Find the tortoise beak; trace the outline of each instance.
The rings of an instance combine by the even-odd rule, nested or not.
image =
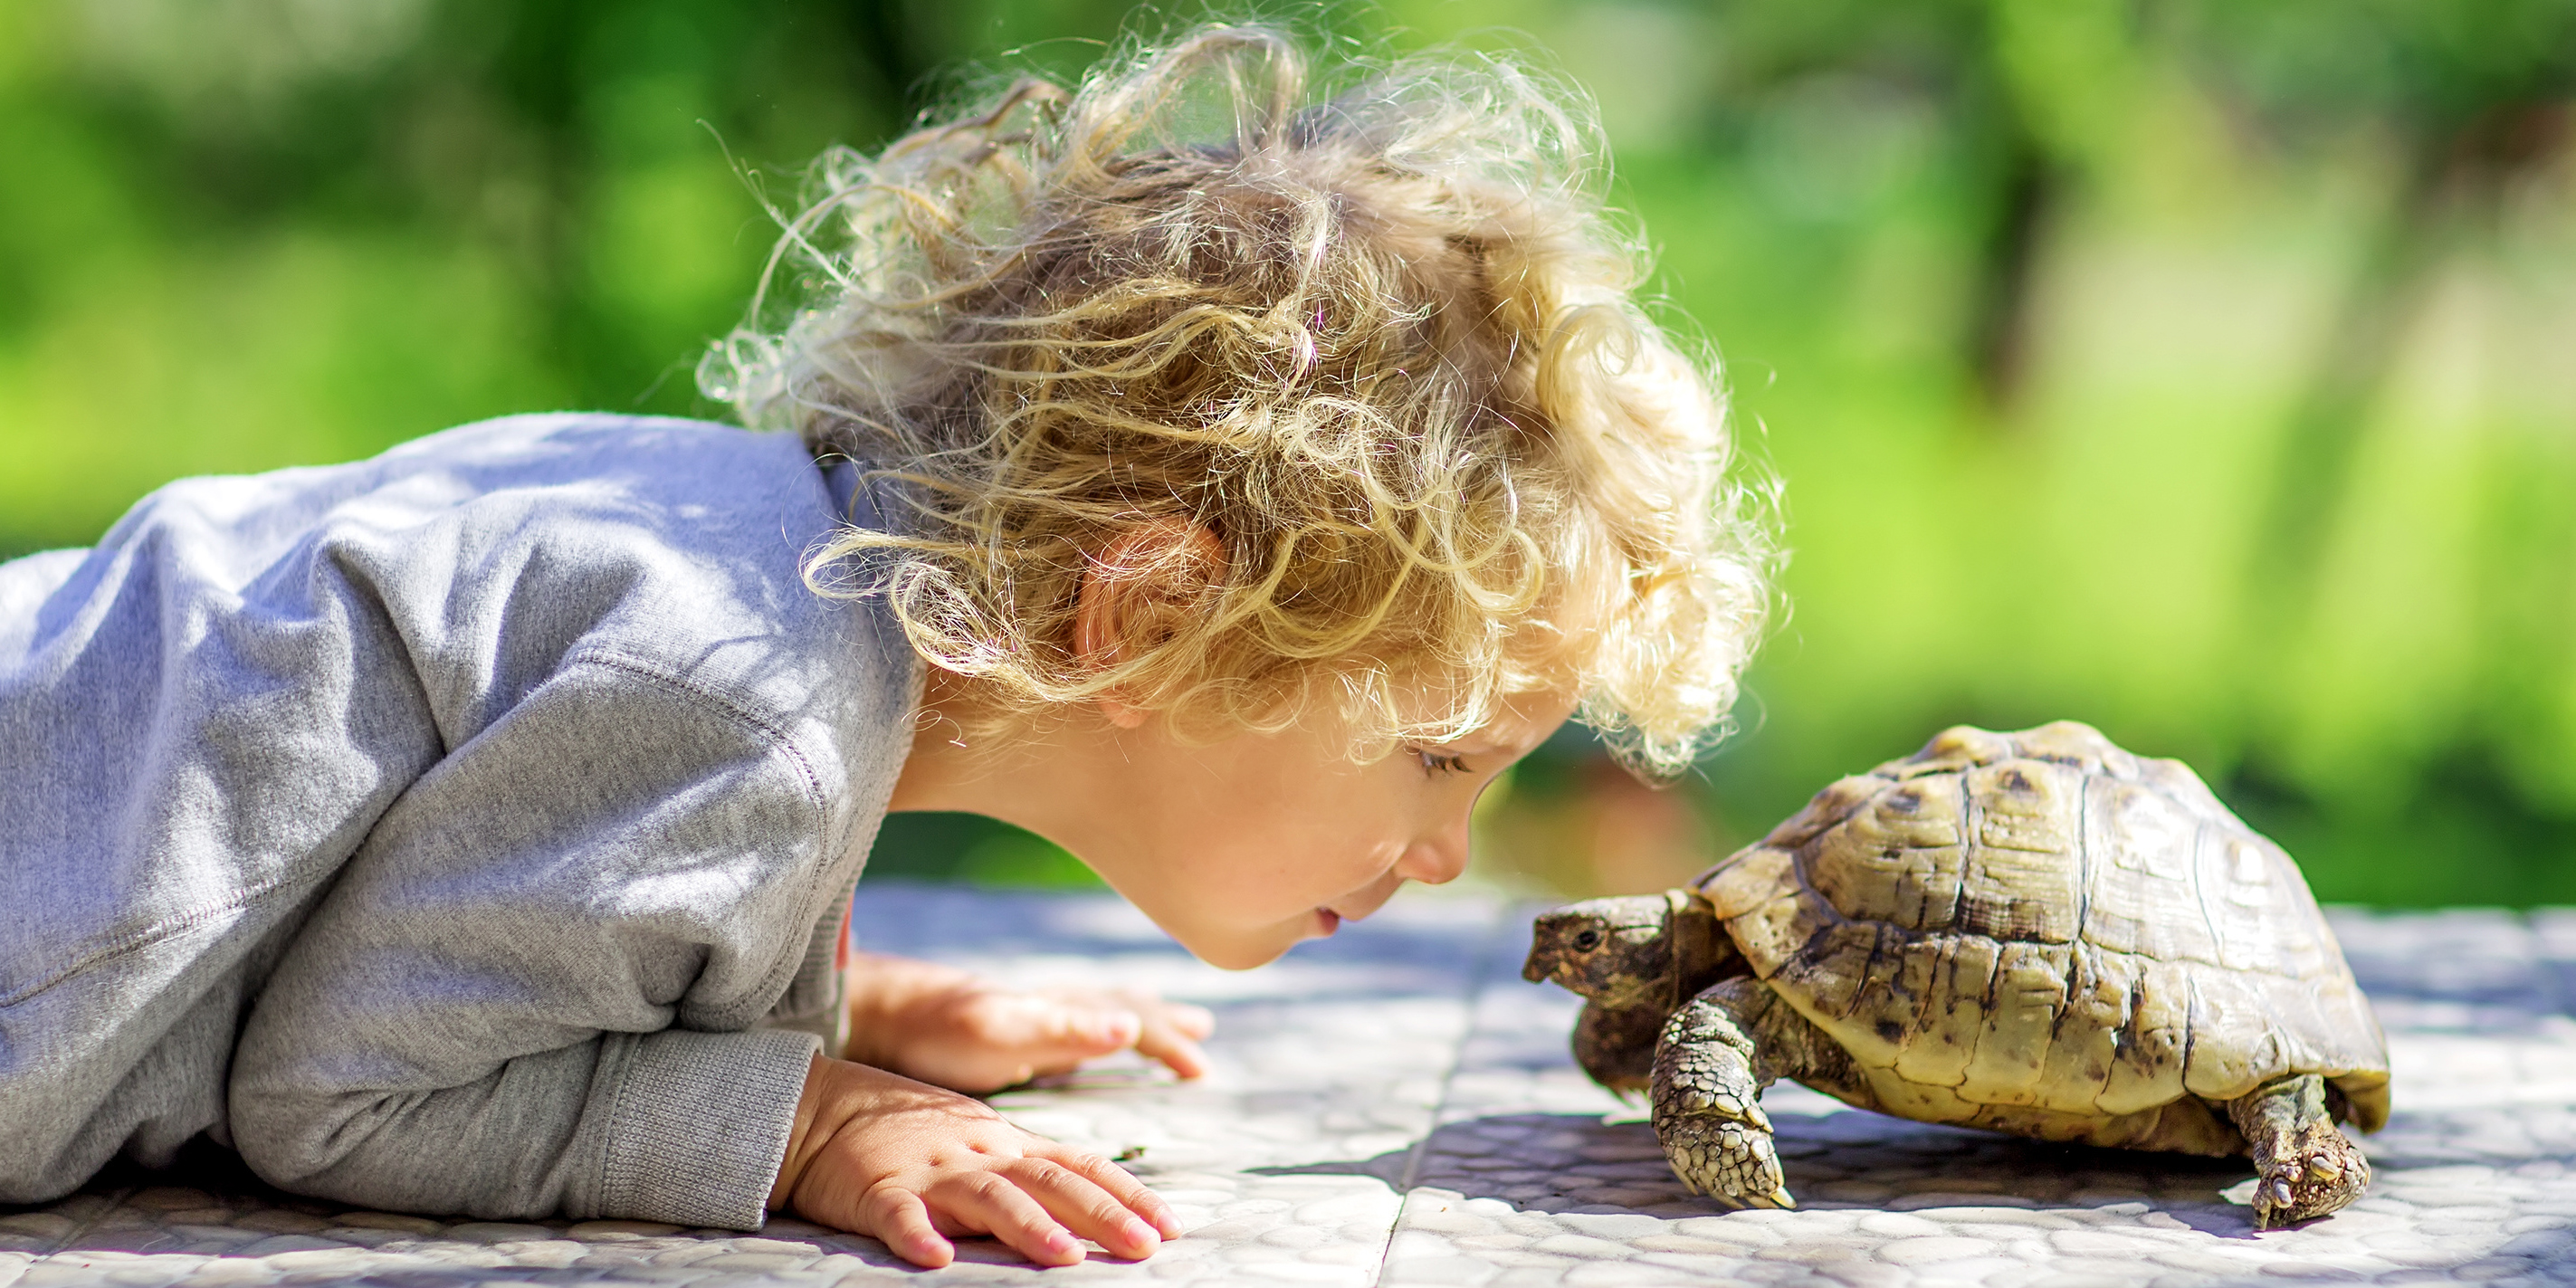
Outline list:
[[[1522,973],[1524,980],[1533,983],[1545,983],[1550,977],[1550,967],[1545,950],[1534,946],[1524,965]]]

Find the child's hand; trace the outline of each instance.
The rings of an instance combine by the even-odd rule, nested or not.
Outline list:
[[[1166,1064],[1181,1078],[1195,1078],[1206,1070],[1199,1042],[1211,1033],[1214,1019],[1204,1008],[1166,1001],[1142,990],[1056,990],[1040,993],[1006,990],[953,968],[903,958],[864,953],[856,955],[846,975],[852,1031],[846,1058],[954,1090],[979,1094],[1074,1068],[1084,1061],[1130,1048]]]
[[[1118,1257],[1143,1258],[1181,1230],[1173,1210],[1134,1177],[1106,1159],[1026,1133],[980,1102],[874,1068],[816,1056],[810,1068],[784,1161],[768,1202],[771,1209],[789,1208],[805,1219],[875,1237],[910,1262],[936,1269],[954,1260],[953,1237],[987,1233],[1043,1266],[1073,1264],[1086,1256],[1076,1238],[1090,1238]]]

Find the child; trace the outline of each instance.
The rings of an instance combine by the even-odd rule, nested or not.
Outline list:
[[[99,544],[0,567],[0,1202],[56,1198],[119,1156],[151,1167],[203,1135],[285,1189],[357,1204],[494,1217],[618,1217],[752,1229],[773,1209],[875,1236],[920,1265],[946,1264],[955,1235],[988,1232],[1042,1264],[1080,1260],[1079,1237],[1136,1258],[1179,1231],[1162,1201],[1108,1161],[1024,1134],[966,1095],[1129,1046],[1194,1076],[1206,1013],[1149,998],[1010,995],[929,964],[844,954],[845,912],[876,823],[890,809],[976,810],[1055,838],[1204,960],[1248,968],[1379,908],[1403,882],[1457,877],[1477,792],[1577,710],[1643,772],[1677,772],[1722,719],[1766,603],[1767,531],[1737,485],[1712,390],[1630,300],[1638,255],[1604,230],[1592,136],[1568,103],[1507,62],[1405,60],[1311,97],[1299,51],[1262,28],[1208,27],[1065,91],[1026,83],[981,113],[824,166],[831,192],[781,243],[825,295],[775,333],[739,332],[703,373],[711,391],[796,436],[616,416],[523,417],[445,432],[360,464],[172,484],[137,506]]]

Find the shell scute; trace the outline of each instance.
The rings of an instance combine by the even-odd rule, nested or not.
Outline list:
[[[2003,939],[2067,944],[2075,939],[2084,902],[2079,837],[2082,776],[2066,766],[2021,760],[1967,770],[1963,784],[1976,843],[1966,858],[1958,928]]]
[[[2200,904],[2194,869],[2203,823],[2162,791],[2143,784],[2103,777],[2090,780],[2085,811],[2085,844],[2094,861],[2089,866],[2090,893],[2083,938],[2105,951],[2140,954],[2165,960],[2220,961],[2220,946]]]
[[[2087,725],[2074,721],[2057,721],[2007,736],[2018,756],[2058,763],[2088,774],[2105,774],[2120,778],[2136,778],[2139,774],[2138,758]]]
[[[1796,855],[1762,845],[1740,852],[1703,882],[1700,891],[1710,899],[1733,941],[1758,978],[1768,980],[1809,950],[1810,942],[1824,925],[1843,920],[1798,878]]]
[[[1963,1080],[1986,1026],[1988,1004],[1999,956],[1999,945],[1983,936],[1949,936],[1917,940],[1908,949],[1910,971],[1919,971],[1929,981],[1919,1013],[1919,1026],[1897,1053],[1892,1069],[1905,1080],[1926,1085],[1956,1088]]]
[[[2167,793],[2140,783],[2104,777],[2092,780],[2086,809],[2088,845],[2113,868],[2173,882],[2188,883],[2192,877],[2194,851],[2203,821]]]
[[[2189,970],[2180,962],[2144,957],[2131,957],[2134,968],[2125,1020],[2118,1035],[2117,1056],[2095,1102],[2104,1113],[2136,1113],[2184,1095],[2184,1064],[2190,1049]]]
[[[1983,847],[2064,855],[2076,846],[2080,796],[2084,775],[2070,767],[2043,762],[2018,760],[1974,768],[1965,772],[1965,788],[1977,811],[1976,840]]]
[[[1875,799],[1892,782],[1888,777],[1873,774],[1851,776],[1839,780],[1818,793],[1799,812],[1775,827],[1761,844],[1785,850],[1796,850],[1823,832],[1841,823],[1855,810]]]
[[[2034,1105],[2045,1103],[2046,1094],[2040,1083],[2052,1033],[2066,1003],[2073,945],[2014,942],[2001,943],[1990,995],[1990,1010],[1957,1093],[1975,1104]]]
[[[2288,1056],[2276,1032],[2263,993],[2238,971],[2193,971],[2188,978],[2189,1023],[2193,1036],[2184,1070],[2184,1087],[2194,1095],[2221,1100],[2243,1096],[2263,1083],[2291,1071]]]
[[[1851,814],[1843,824],[1811,841],[1804,869],[1820,895],[1847,917],[1885,922],[1897,927],[1928,932],[1948,929],[1957,908],[1967,853],[1963,840],[1962,802],[1956,789],[1925,791],[1920,783],[1897,784]]]
[[[1881,765],[1876,773],[1892,777],[1913,777],[1955,771],[1974,765],[1992,763],[2010,757],[2014,751],[2011,736],[1961,724],[1937,733],[1916,755]]]
[[[2121,1034],[2128,1021],[2135,966],[2125,954],[2104,953],[2080,941],[2070,947],[2071,962],[2063,1011],[2050,1039],[2040,1081],[2045,1103],[2076,1110],[2097,1110],[2118,1060]]]
[[[1961,1099],[1949,1085],[1908,1076],[1900,1065],[1893,1069],[1862,1068],[1862,1076],[1878,1108],[1885,1113],[1926,1122],[1955,1123],[1974,1113],[1977,1107]]]
[[[2245,825],[2224,805],[2190,767],[2177,759],[2136,757],[2139,781],[2164,792],[2197,816],[2223,819],[2241,828]]]
[[[2331,1080],[2335,1088],[2345,1096],[2350,1112],[2350,1121],[2364,1132],[2374,1132],[2386,1125],[2391,1111],[2388,1073],[2357,1065],[2354,1072],[2341,1075]]]
[[[1915,941],[1895,928],[1872,922],[1847,923],[1873,935],[1861,978],[1842,1008],[1843,1032],[1848,1034],[1844,1047],[1863,1067],[1891,1067],[1920,1030],[1922,1004],[1931,981],[1930,961],[1914,951]]]
[[[1720,920],[1738,917],[1783,897],[1794,895],[1799,887],[1795,872],[1795,855],[1766,844],[1746,847],[1704,874],[1694,883],[1699,892],[1711,901]]]
[[[2304,908],[2294,915],[2281,908],[2286,889],[2276,890],[2269,846],[2247,834],[2204,825],[2197,849],[2196,877],[2203,913],[2215,940],[2217,964],[2234,971],[2299,974],[2301,964],[2316,960],[2315,943],[2322,919]]]
[[[1969,850],[1960,887],[1959,929],[2004,940],[2038,940],[2042,943],[2072,943],[2084,900],[2079,852],[2076,848],[2076,800],[2082,794],[2071,770],[2027,761],[1970,771],[1966,782],[1976,844]]]
[[[1837,1035],[1865,1041],[1866,1028],[1849,1024],[1857,1000],[1870,975],[1873,960],[1879,953],[1882,926],[1843,919],[1811,897],[1802,901],[1795,927],[1806,930],[1803,946],[1784,961],[1774,979],[1805,1010],[1832,1017]],[[1844,1046],[1850,1050],[1854,1042],[1846,1039]]]

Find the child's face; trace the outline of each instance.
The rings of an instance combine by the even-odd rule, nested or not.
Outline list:
[[[1405,880],[1444,883],[1460,875],[1468,862],[1470,811],[1483,788],[1565,722],[1575,704],[1571,696],[1525,695],[1488,727],[1456,743],[1407,747],[1371,765],[1353,764],[1339,727],[1297,728],[1275,734],[1243,733],[1211,745],[1185,745],[1154,724],[1112,732],[1109,769],[1115,790],[1067,841],[1104,879],[1201,959],[1236,970],[1268,962],[1303,940],[1330,935],[1340,921],[1363,918],[1383,905]]]

